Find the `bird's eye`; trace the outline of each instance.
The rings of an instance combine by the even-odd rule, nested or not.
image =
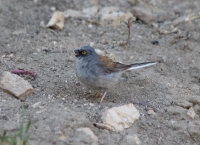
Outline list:
[[[86,55],[87,52],[85,51],[80,52],[83,54],[81,55]]]

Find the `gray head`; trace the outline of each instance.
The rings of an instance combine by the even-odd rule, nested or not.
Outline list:
[[[74,50],[76,58],[81,59],[85,59],[86,60],[91,59],[97,57],[98,59],[98,55],[95,51],[94,48],[93,48],[89,46],[84,46],[78,49]]]

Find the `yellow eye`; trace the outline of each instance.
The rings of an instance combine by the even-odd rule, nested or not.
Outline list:
[[[87,52],[85,51],[80,52],[83,54],[81,55],[86,55]]]

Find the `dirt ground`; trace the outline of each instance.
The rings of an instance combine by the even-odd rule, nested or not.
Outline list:
[[[117,42],[127,39],[127,30],[124,25],[116,26],[111,26],[93,25],[93,28],[88,27],[88,23],[78,18],[70,18],[66,19],[64,29],[60,31],[47,29],[41,26],[42,23],[47,24],[53,12],[53,7],[57,10],[64,11],[70,8],[78,10],[96,5],[101,7],[112,6],[117,6],[124,12],[129,11],[132,7],[130,3],[124,0],[100,0],[102,1],[88,0],[83,1],[75,0],[38,0],[37,2],[32,0],[0,0],[0,75],[4,71],[9,71],[13,69],[22,69],[31,70],[37,74],[35,78],[25,75],[20,76],[30,82],[34,89],[34,93],[28,96],[25,101],[21,101],[1,90],[0,91],[0,135],[5,129],[10,133],[16,131],[19,127],[19,123],[21,115],[21,108],[24,104],[26,110],[24,117],[26,121],[31,120],[32,122],[30,130],[30,145],[84,145],[85,143],[76,138],[75,129],[82,127],[89,127],[94,133],[98,137],[99,145],[126,145],[124,138],[128,135],[136,134],[139,138],[143,145],[200,145],[200,136],[198,132],[200,129],[200,118],[200,51],[200,19],[192,20],[193,28],[188,30],[188,26],[183,26],[179,27],[180,33],[161,34],[157,31],[165,22],[172,21],[181,16],[184,16],[193,12],[199,12],[200,0],[193,0],[189,2],[186,0],[150,0],[149,3],[155,5],[166,12],[167,17],[165,21],[160,21],[157,28],[138,21],[131,26],[131,40],[127,47],[120,47]],[[75,64],[75,58],[72,50],[93,43],[95,48],[97,48],[108,54],[113,53],[118,61],[128,64],[149,61],[155,61],[159,63],[153,67],[127,72],[122,75],[120,82],[114,89],[110,90],[102,103],[99,103],[100,98],[90,97],[96,92],[86,88],[76,77],[74,70]],[[106,108],[123,105],[133,103],[140,112],[140,118],[136,121],[132,127],[121,132],[114,132],[96,128],[92,123],[101,122],[101,114]],[[190,107],[193,107],[197,117],[193,119],[188,116],[187,112]],[[152,115],[148,115],[148,110],[153,110],[157,114]],[[160,43],[154,46],[151,42],[156,40]],[[32,107],[36,102],[40,102],[37,108]],[[109,44],[102,44],[103,39],[107,40]]]

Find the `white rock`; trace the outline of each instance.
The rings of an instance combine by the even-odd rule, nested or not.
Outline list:
[[[192,106],[188,111],[187,114],[189,116],[193,119],[195,118],[196,114]]]
[[[200,135],[200,121],[191,121],[193,122],[189,122],[188,125],[188,129],[187,129],[192,138],[196,139],[197,141],[199,139]]]
[[[141,142],[137,135],[135,134],[133,135],[127,135],[124,139],[122,143],[122,145],[140,145],[141,143]]]
[[[98,140],[97,136],[94,135],[93,131],[89,128],[78,128],[78,130],[77,128],[75,132],[77,140],[79,140],[79,142],[84,142],[85,144],[94,145],[98,145]]]
[[[158,16],[157,15],[152,13],[151,10],[144,8],[145,7],[135,6],[137,7],[133,7],[131,10],[132,14],[139,19],[145,23],[150,24],[157,21]]]
[[[65,13],[65,18],[73,17],[74,18],[83,18],[86,16],[80,11],[75,10],[71,9],[69,9],[63,13]]]
[[[37,102],[35,103],[30,107],[34,108],[38,108],[41,104],[41,102]]]
[[[99,49],[95,49],[96,53],[98,53],[100,55],[105,55],[107,54],[103,51]]]
[[[30,83],[19,76],[15,74],[13,74],[9,72],[3,72],[1,83],[1,88],[6,91],[10,93],[16,97],[22,99],[22,100],[31,93],[32,93],[33,89],[33,87],[29,84]]]
[[[99,16],[103,16],[102,15],[111,13],[119,11],[119,7],[115,7],[111,6],[112,7],[105,7],[100,10],[98,14]]]
[[[131,20],[135,21],[136,18],[129,12],[126,13],[124,12],[119,11],[119,8],[117,7],[106,7],[104,8],[103,8],[99,11],[98,16],[99,16],[101,21],[100,23],[104,25],[108,23],[112,25],[120,25],[122,24],[121,21],[122,20],[126,22],[127,22],[130,17],[134,18]]]
[[[149,115],[157,114],[152,110],[149,110],[148,112],[148,116]]]
[[[95,6],[87,8],[86,8],[82,10],[82,13],[86,15],[85,16],[89,18],[94,17],[96,16],[99,9],[99,7]]]
[[[64,26],[64,20],[65,16],[63,12],[57,11],[55,12],[54,13],[51,18],[47,25],[45,26],[48,28],[54,28],[60,30],[62,30]]]
[[[139,116],[139,111],[132,105],[134,104],[128,104],[123,106],[115,107],[111,108],[105,111],[102,116],[103,123],[109,126],[111,126],[112,129],[116,131],[121,131],[132,126],[134,122],[138,119],[140,115]]]
[[[173,103],[176,105],[184,108],[188,108],[192,107],[193,104],[185,100],[177,100]]]

